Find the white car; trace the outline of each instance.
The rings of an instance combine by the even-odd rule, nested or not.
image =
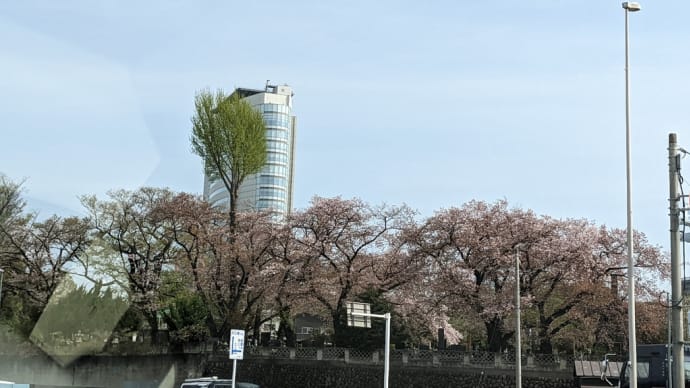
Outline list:
[[[232,379],[220,379],[215,376],[213,377],[207,377],[188,379],[185,380],[179,388],[232,388]],[[238,382],[235,384],[235,388],[260,388],[260,386],[252,383],[242,382]]]

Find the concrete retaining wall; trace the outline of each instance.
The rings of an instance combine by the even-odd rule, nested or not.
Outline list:
[[[4,355],[0,357],[0,380],[5,380],[47,386],[113,387],[142,388],[156,387],[165,388],[179,387],[180,382],[186,378],[199,376],[203,373],[204,357],[197,355],[181,355],[139,356],[89,356],[80,358],[76,362],[64,367],[47,356],[15,357]]]
[[[357,365],[329,361],[269,360],[253,360],[238,361],[237,381],[253,382],[264,388],[370,388],[380,388],[383,384],[383,366]],[[476,368],[402,366],[393,364],[390,371],[389,387],[402,388],[432,387],[437,388],[476,388],[515,387],[514,372],[505,370],[480,369]],[[522,387],[527,388],[569,388],[574,387],[572,372],[524,372]],[[229,360],[214,359],[207,361],[206,374],[227,378],[231,378],[232,364]]]
[[[121,356],[87,356],[64,368],[47,356],[18,357],[14,356],[0,356],[0,379],[46,386],[115,387],[138,388],[176,388],[185,378],[205,375],[229,378],[232,372],[232,361],[218,356],[178,354],[173,355]],[[258,383],[263,388],[380,388],[383,384],[383,365],[349,364],[339,361],[291,360],[277,359],[250,359],[238,361],[237,380]],[[437,366],[415,366],[391,364],[390,386],[397,388],[430,387],[440,388],[445,387],[461,388],[502,387],[514,386],[514,371],[507,370]],[[572,372],[547,372],[525,371],[523,375],[523,388],[570,388],[574,386]]]

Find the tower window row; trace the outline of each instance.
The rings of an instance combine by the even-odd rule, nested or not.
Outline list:
[[[261,187],[259,190],[259,195],[260,199],[276,198],[279,199],[285,200],[287,197],[286,191],[281,188],[271,188]]]
[[[289,136],[288,135],[288,131],[283,129],[267,129],[265,133],[266,134],[266,138],[271,139],[278,139],[287,141]]]
[[[288,155],[284,153],[276,152],[268,152],[267,155],[267,162],[270,163],[278,163],[287,164],[288,162]]]
[[[264,174],[278,175],[283,176],[287,176],[287,168],[286,166],[274,165],[269,164],[264,166],[261,172]]]
[[[264,121],[267,126],[289,128],[290,119],[287,114],[277,113],[264,113],[263,117]]]
[[[278,211],[287,211],[287,206],[285,202],[280,200],[268,199],[259,199],[257,206],[258,210],[265,210],[270,209]]]
[[[283,187],[287,187],[287,179],[284,177],[273,176],[267,175],[263,175],[259,177],[259,184],[262,185],[270,185]]]
[[[257,107],[262,113],[271,112],[288,114],[290,113],[290,109],[287,105],[279,104],[262,104],[257,106]]]
[[[280,141],[268,141],[267,144],[267,150],[270,151],[280,151],[287,152],[288,150],[288,144],[284,142]]]

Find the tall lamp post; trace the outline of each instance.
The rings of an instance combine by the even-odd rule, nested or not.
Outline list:
[[[4,269],[0,268],[0,309],[2,305],[1,303],[2,299],[2,286],[4,274]]]
[[[520,250],[524,250],[525,246],[523,242],[515,246],[515,272],[516,280],[515,297],[516,319],[516,327],[515,331],[516,335],[515,355],[516,363],[515,377],[516,381],[516,388],[522,388],[521,353],[521,316],[520,293]]]
[[[641,9],[640,4],[636,2],[623,2],[622,5],[625,15],[625,90],[626,112],[626,167],[627,189],[627,244],[628,266],[628,317],[630,376],[630,388],[637,388],[637,364],[635,320],[635,284],[633,254],[632,204],[631,187],[631,142],[630,119],[629,57],[629,25],[628,21],[630,12],[636,12]]]

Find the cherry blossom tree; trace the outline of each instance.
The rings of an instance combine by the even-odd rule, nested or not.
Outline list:
[[[596,239],[593,251],[596,257],[593,261],[596,265],[595,270],[587,273],[574,281],[580,286],[582,300],[561,318],[561,324],[544,333],[554,342],[578,344],[582,343],[582,348],[595,347],[605,350],[616,350],[627,347],[628,316],[627,307],[628,290],[627,283],[627,264],[626,235],[625,230],[599,227],[596,233]],[[661,339],[658,333],[663,333],[667,324],[665,307],[661,301],[660,282],[669,278],[668,257],[656,246],[649,244],[644,234],[634,231],[634,261],[636,268],[636,303],[637,327],[640,343],[647,343],[654,338]],[[581,285],[590,284],[586,289]],[[581,343],[586,338],[589,342]],[[650,319],[653,314],[657,314],[654,318]]]
[[[89,244],[88,235],[88,224],[86,220],[78,218],[62,218],[54,216],[42,221],[31,220],[25,223],[15,223],[12,230],[0,229],[5,241],[0,251],[0,264],[5,271],[3,286],[3,305],[7,306],[11,305],[12,314],[18,330],[24,334],[28,334],[55,291],[69,274],[70,267],[76,264],[80,256],[84,254]]]
[[[2,290],[2,303],[0,307],[0,319],[5,320],[17,332],[25,336],[29,335],[44,309],[61,285],[70,282],[69,273],[85,255],[90,243],[88,236],[88,220],[76,217],[65,217],[52,216],[40,221],[36,215],[24,211],[25,203],[22,197],[21,186],[0,175],[0,266],[4,271]]]
[[[403,247],[404,241],[398,238],[399,233],[412,223],[412,211],[406,207],[371,207],[359,199],[345,200],[338,198],[326,198],[314,197],[309,208],[293,215],[291,223],[296,243],[303,249],[304,259],[299,264],[297,283],[301,286],[296,290],[303,296],[315,302],[332,317],[335,343],[340,344],[346,339],[341,336],[346,326],[346,302],[352,300],[359,294],[369,291],[385,294],[398,288],[416,276],[414,259]]]
[[[310,258],[311,248],[298,242],[293,233],[293,219],[288,217],[288,221],[275,226],[274,233],[274,240],[270,250],[272,261],[271,265],[265,273],[265,280],[271,285],[267,297],[271,299],[275,314],[279,320],[279,337],[284,337],[288,346],[296,346],[296,334],[294,330],[293,317],[302,313],[321,315],[328,315],[328,312],[311,302],[307,287],[304,282],[304,278],[301,272],[305,262]]]
[[[213,337],[226,338],[234,327],[246,329],[262,323],[265,310],[270,310],[268,293],[272,292],[273,286],[270,281],[275,271],[272,257],[269,252],[274,240],[274,230],[277,226],[271,214],[263,212],[236,213],[234,228],[228,224],[227,217],[220,209],[210,207],[206,202],[188,194],[180,193],[157,209],[157,215],[164,220],[177,248],[175,263],[179,270],[189,272],[192,289],[202,298],[208,312],[207,325]]]
[[[455,314],[482,321],[485,326],[489,350],[497,351],[504,346],[512,334],[503,323],[511,310],[510,287],[511,277],[509,253],[516,242],[509,234],[507,202],[502,201],[492,205],[481,202],[471,202],[460,208],[453,208],[439,211],[420,226],[416,236],[417,249],[428,258],[429,277],[426,281],[429,287],[427,297],[436,306],[446,306]]]
[[[594,322],[585,312],[595,311],[587,307],[598,301],[613,303],[610,299],[602,299],[601,290],[609,268],[619,267],[625,262],[619,232],[596,226],[585,220],[556,220],[519,209],[509,209],[506,200],[491,204],[473,201],[460,207],[439,211],[422,225],[414,237],[418,250],[427,256],[429,272],[426,276],[429,288],[422,294],[437,308],[444,307],[458,315],[484,322],[487,347],[494,352],[509,346],[514,330],[512,316],[514,312],[515,260],[519,250],[521,271],[520,286],[524,309],[533,311],[525,320],[540,338],[539,351],[551,352],[555,341],[563,341],[564,332],[577,333],[572,328]],[[641,266],[656,269],[659,276],[666,274],[663,264],[664,258],[658,247],[649,246],[641,234],[636,234],[636,262]],[[645,281],[639,286],[648,297],[656,293],[654,281]]]
[[[32,223],[10,237],[10,251],[7,258],[12,261],[10,268],[20,267],[22,271],[15,271],[8,283],[10,287],[21,290],[23,294],[38,305],[45,305],[55,289],[68,271],[68,265],[75,262],[77,257],[83,254],[89,242],[87,237],[88,225],[86,220],[77,218],[62,218],[54,216],[44,221]]]
[[[89,213],[95,244],[101,248],[98,253],[101,257],[101,269],[118,282],[129,295],[130,299],[146,320],[152,332],[152,337],[157,341],[159,300],[159,291],[163,271],[172,264],[172,260],[177,254],[174,237],[170,232],[168,221],[157,213],[157,208],[162,204],[171,200],[173,193],[166,189],[142,188],[136,191],[119,190],[109,193],[109,200],[100,201],[94,196],[86,196],[82,198],[82,204]]]

